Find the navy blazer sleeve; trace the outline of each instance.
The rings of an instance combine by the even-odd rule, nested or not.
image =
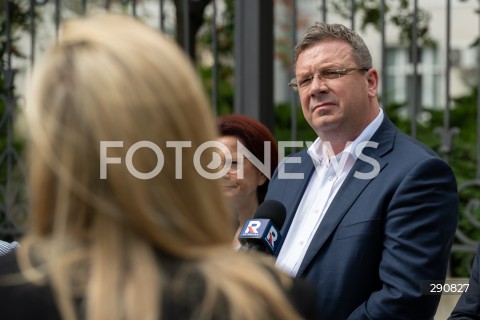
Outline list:
[[[479,280],[480,272],[480,243],[477,248],[476,256],[474,261],[472,270],[469,282],[469,286],[467,291],[462,294],[453,311],[449,319],[453,319],[457,320],[464,319],[480,319],[480,284]]]
[[[455,178],[449,166],[441,159],[432,157],[417,164],[405,177],[392,197],[386,214],[382,255],[379,268],[379,275],[382,285],[381,289],[371,294],[368,300],[354,310],[348,319],[431,319],[435,313],[441,296],[423,295],[420,288],[424,281],[445,279],[451,247],[458,220],[457,196]]]

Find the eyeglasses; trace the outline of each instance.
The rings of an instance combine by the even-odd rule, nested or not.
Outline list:
[[[245,162],[245,159],[233,159],[232,157],[228,173],[234,174],[238,172],[241,166],[243,166]],[[222,162],[222,167],[224,167],[228,164],[223,161]]]
[[[335,68],[329,68],[321,70],[314,74],[309,74],[301,75],[297,78],[293,78],[288,85],[292,87],[295,92],[298,92],[300,86],[301,89],[306,88],[310,85],[315,77],[326,80],[331,80],[340,78],[354,71],[362,71],[366,72],[371,68],[365,67],[360,68],[345,68],[341,69]]]

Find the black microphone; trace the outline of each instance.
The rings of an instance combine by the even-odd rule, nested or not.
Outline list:
[[[285,221],[286,215],[286,209],[283,204],[275,200],[265,200],[257,209],[253,218],[246,221],[239,235],[238,239],[241,245],[240,251],[248,251],[253,250],[269,254],[274,255],[282,239],[282,237],[279,231],[282,227]]]

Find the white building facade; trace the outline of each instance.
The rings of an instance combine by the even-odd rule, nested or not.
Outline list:
[[[477,46],[473,45],[480,35],[479,1],[473,0],[450,0],[450,59],[451,63],[449,92],[451,97],[456,97],[469,94],[471,87],[477,85],[477,69],[480,64]],[[417,0],[417,6],[428,13],[430,18],[428,31],[436,47],[419,47],[417,68],[418,76],[417,89],[419,93],[422,107],[427,108],[438,108],[444,106],[446,97],[447,65],[447,0]],[[385,29],[386,49],[386,70],[382,70],[382,41],[380,32],[371,26],[362,31],[360,27],[362,11],[357,11],[355,18],[355,29],[364,39],[371,52],[374,66],[379,71],[381,76],[387,76],[387,88],[379,87],[379,94],[387,93],[387,103],[406,103],[411,96],[414,70],[409,45],[399,41],[399,29],[388,21],[388,15]],[[317,21],[323,21],[322,1],[314,0],[297,0],[297,19],[302,26],[297,29],[297,39],[301,38],[307,26]],[[291,76],[290,70],[277,58],[275,62],[275,99],[277,103],[288,101],[291,97],[287,85]],[[344,24],[351,27],[352,21],[338,15],[329,4],[333,0],[327,1],[327,22]],[[277,20],[286,19],[285,14],[291,14],[279,6],[275,12]],[[276,26],[276,38],[285,37],[285,33]],[[398,1],[386,0],[388,6]],[[409,3],[413,10],[413,0]]]

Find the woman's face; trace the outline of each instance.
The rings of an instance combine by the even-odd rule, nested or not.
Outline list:
[[[222,178],[222,185],[224,193],[237,209],[254,206],[258,206],[257,191],[257,187],[263,185],[267,179],[248,159],[244,158],[242,167],[241,160],[237,158],[237,144],[238,138],[234,136],[222,136],[217,140],[225,145],[230,152],[232,159],[232,165],[230,171]],[[240,171],[243,170],[243,178],[241,178]],[[245,145],[242,141],[239,142]]]

